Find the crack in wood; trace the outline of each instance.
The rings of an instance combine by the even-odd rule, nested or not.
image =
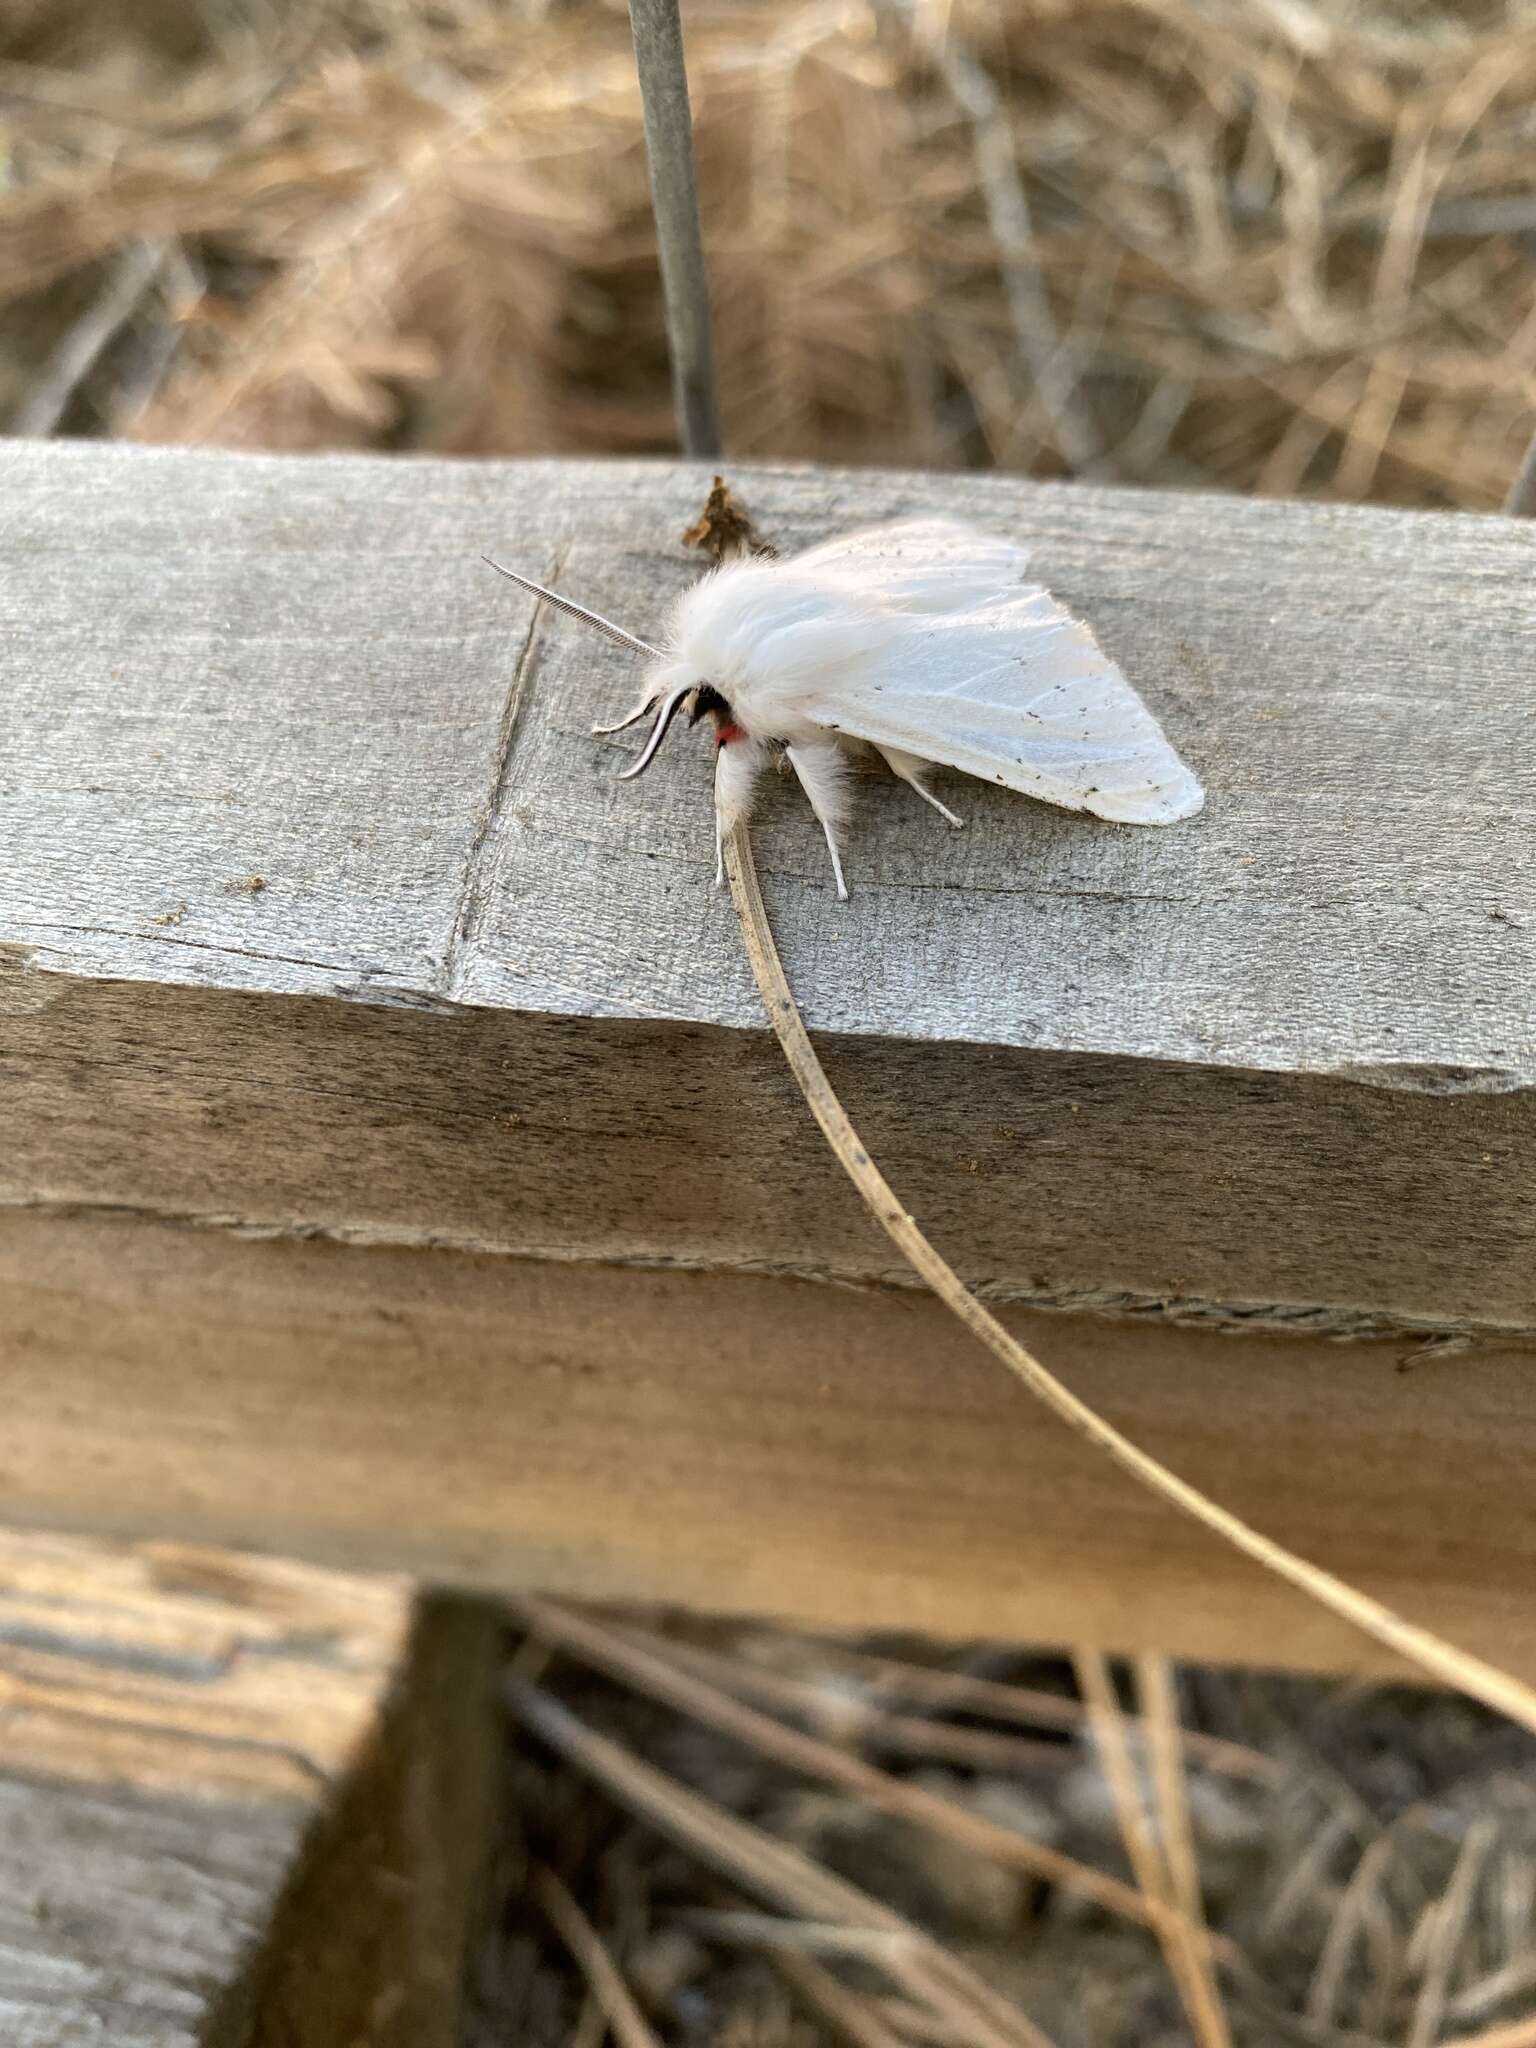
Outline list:
[[[120,938],[224,956],[250,959],[275,964],[304,966],[338,974],[353,971],[346,964],[304,956],[288,955],[208,941],[201,941],[138,928],[117,927],[99,924],[69,924],[31,921],[27,929],[82,935]],[[58,972],[76,979],[97,978],[81,974],[78,967],[55,971],[34,958],[21,962],[22,972],[52,973]],[[35,954],[52,950],[42,942],[29,947],[20,945],[11,950]]]
[[[466,857],[459,888],[456,914],[434,994],[441,1000],[455,1001],[461,963],[480,920],[490,879],[483,871],[491,854],[492,841],[500,822],[510,782],[517,731],[538,644],[544,607],[541,599],[535,601],[503,707],[490,790]],[[570,540],[560,545],[541,580],[548,588],[555,588],[569,558]]]
[[[77,1219],[124,1219],[223,1233],[253,1241],[329,1242],[361,1250],[409,1250],[608,1270],[680,1272],[786,1280],[858,1293],[924,1293],[924,1285],[905,1268],[857,1271],[773,1259],[692,1257],[661,1253],[595,1251],[554,1244],[493,1238],[479,1234],[282,1217],[249,1217],[230,1212],[199,1211],[144,1204],[79,1201],[64,1197],[0,1197],[0,1212]],[[1326,1304],[1225,1301],[1106,1287],[1034,1287],[1012,1280],[974,1281],[973,1292],[989,1304],[1055,1314],[1150,1322],[1230,1334],[1282,1334],[1311,1336],[1333,1343],[1411,1339],[1429,1348],[1474,1339],[1518,1342],[1536,1335],[1536,1325],[1455,1317],[1418,1317]]]

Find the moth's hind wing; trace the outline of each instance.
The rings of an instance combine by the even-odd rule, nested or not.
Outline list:
[[[1123,823],[1171,823],[1197,814],[1205,794],[1122,671],[1102,652],[1091,632],[1041,589],[1011,601],[962,614],[914,615],[864,679],[814,703],[812,721],[843,734],[967,773],[1051,803]]]
[[[822,544],[792,558],[793,565],[866,598],[875,598],[901,612],[938,613],[963,612],[1018,598],[1028,564],[1028,551],[1015,543],[955,521],[940,519],[916,519],[862,529]]]

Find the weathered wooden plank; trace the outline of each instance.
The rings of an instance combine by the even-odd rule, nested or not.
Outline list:
[[[766,1034],[464,1008],[443,1014],[31,974],[0,981],[0,1080],[9,1107],[0,1203],[45,1214],[130,1210],[214,1227],[556,1257],[801,1273],[857,1282],[908,1279],[825,1150]],[[1343,1080],[843,1035],[824,1046],[830,1069],[893,1180],[958,1264],[998,1298],[1343,1334],[1384,1328],[1523,1329],[1535,1322],[1529,1094],[1409,1097]]]
[[[699,471],[659,465],[445,465],[12,445],[4,454],[9,534],[0,592],[10,762],[0,803],[0,942],[9,952],[4,1201],[141,1207],[262,1227],[446,1240],[564,1256],[666,1258],[891,1277],[889,1257],[829,1177],[766,1055],[728,904],[712,890],[707,758],[681,744],[638,789],[613,784],[616,750],[584,730],[633,686],[628,656],[529,606],[477,560],[486,543],[649,630],[693,571],[673,539],[701,492]],[[1183,1302],[1190,1313],[1332,1317],[1336,1324],[1536,1327],[1533,965],[1536,883],[1524,858],[1536,788],[1527,704],[1534,535],[1518,523],[948,479],[758,471],[745,479],[766,524],[788,543],[919,506],[967,513],[1032,539],[1042,573],[1096,624],[1210,784],[1207,814],[1178,830],[1130,832],[966,785],[972,830],[957,836],[871,775],[850,849],[854,902],[831,898],[814,826],[783,790],[764,821],[763,854],[786,951],[813,1025],[845,1035],[838,1071],[917,1210],[953,1239],[969,1273],[1020,1299]],[[104,977],[261,996],[244,1010],[103,990]],[[275,1002],[298,993],[429,1010],[429,1021]]]
[[[461,1966],[487,1854],[495,1778],[494,1627],[473,1605],[414,1612],[407,1586],[166,1542],[120,1551],[72,1538],[0,1531],[0,2035],[10,2048],[61,2048],[99,2038],[130,2048],[321,2048],[343,2040],[447,2048],[456,2040]]]
[[[634,661],[565,618],[549,619],[528,649],[531,605],[479,562],[487,545],[650,631],[695,571],[674,536],[702,494],[698,467],[635,464],[426,464],[13,444],[6,448],[5,685],[11,718],[5,915],[9,935],[49,947],[54,965],[236,986],[348,993],[354,980],[440,999],[756,1026],[754,1001],[713,888],[705,745],[676,748],[640,790],[613,786],[618,743],[589,739],[590,713],[627,700]],[[788,544],[915,508],[970,515],[1031,541],[1040,573],[1086,616],[1160,711],[1211,787],[1207,815],[1179,831],[1136,831],[1071,817],[960,780],[974,829],[954,838],[873,776],[852,851],[861,908],[839,909],[825,888],[813,830],[786,791],[765,843],[811,1020],[823,1028],[1315,1071],[1382,1070],[1380,1080],[1516,1086],[1533,1078],[1531,883],[1522,862],[1536,767],[1512,749],[1528,728],[1536,538],[1524,523],[963,478],[741,471],[765,525]],[[466,897],[479,918],[457,943],[454,911]]]
[[[12,1305],[4,1473],[8,1512],[42,1526],[155,1527],[184,1539],[271,1544],[351,1566],[396,1565],[472,1585],[520,1584],[601,1599],[655,1599],[834,1626],[1103,1643],[1273,1664],[1379,1671],[1381,1653],[1156,1503],[1032,1407],[929,1297],[736,1274],[681,1273],[202,1232],[130,1218],[47,1219],[0,1217],[0,1295]],[[1530,1351],[1489,1342],[1444,1351],[1403,1340],[1335,1344],[1010,1308],[1005,1319],[1113,1419],[1265,1529],[1499,1662],[1536,1674],[1536,1523],[1530,1514]]]
[[[989,1369],[913,1294],[820,1147],[761,1024],[728,902],[713,890],[707,749],[680,738],[640,786],[615,786],[621,747],[586,730],[634,689],[628,657],[526,602],[477,560],[486,548],[651,633],[694,569],[675,542],[706,481],[688,465],[450,464],[8,445],[0,671],[9,749],[0,777],[0,1200],[8,1274],[0,1369],[27,1396],[6,1446],[0,1508],[29,1519],[157,1526],[503,1580],[1038,1634],[1082,1633],[1302,1661],[1350,1655],[1333,1633],[1143,1518],[998,1389],[980,1434],[961,1390]],[[1105,1384],[1145,1436],[1265,1526],[1495,1654],[1511,1653],[1529,1540],[1514,1491],[1484,1478],[1530,1458],[1535,1432],[1513,1390],[1536,1329],[1536,882],[1526,857],[1536,793],[1528,704],[1535,532],[1517,523],[932,477],[741,471],[761,522],[786,545],[914,509],[962,513],[1030,540],[1041,575],[1095,625],[1209,785],[1203,817],[1171,831],[1127,831],[955,781],[972,824],[958,836],[877,775],[862,779],[847,906],[832,898],[817,829],[787,788],[770,793],[758,847],[785,953],[836,1080],[906,1201],[971,1279],[1028,1312],[1048,1355]],[[1379,1350],[1321,1342],[1411,1332],[1466,1344],[1398,1387]],[[160,1341],[93,1267],[96,1255],[151,1260]],[[758,1319],[802,1374],[764,1437]],[[669,1346],[694,1362],[685,1394],[627,1405],[626,1359],[667,1378]],[[363,1363],[379,1349],[405,1374],[377,1417]],[[880,1363],[904,1358],[909,1419],[886,1421]],[[1201,1334],[1258,1328],[1318,1339],[1282,1353]],[[562,1368],[560,1431],[540,1401],[537,1341]],[[315,1406],[338,1359],[350,1396],[315,1443]],[[228,1309],[269,1255],[247,1334]],[[477,1431],[496,1468],[459,1485]],[[698,1269],[656,1294],[640,1267]],[[624,1429],[570,1396],[601,1387]]]

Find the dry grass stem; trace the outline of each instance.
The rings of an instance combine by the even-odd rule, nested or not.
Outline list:
[[[600,1783],[609,1796],[734,1883],[793,1914],[813,1920],[836,1921],[905,1938],[903,1946],[892,1945],[880,1958],[898,1988],[946,2016],[962,2017],[977,2048],[1052,2048],[1047,2039],[1018,2009],[979,1978],[974,1971],[888,1907],[824,1869],[802,1853],[683,1786],[618,1743],[594,1731],[552,1697],[535,1688],[514,1684],[507,1691],[516,1716],[567,1762]]]
[[[52,360],[17,406],[7,431],[18,436],[46,436],[55,431],[69,404],[110,344],[133,318],[166,262],[167,252],[163,244],[149,241],[128,244],[116,257],[103,291],[62,339]]]
[[[1502,509],[1510,516],[1528,517],[1536,515],[1536,435],[1533,435]]]
[[[1373,1897],[1395,1847],[1390,1836],[1382,1836],[1366,1848],[1334,1911],[1310,1990],[1306,2008],[1309,2019],[1320,2028],[1331,2028],[1339,2002],[1344,1977],[1355,1943],[1361,1933],[1367,1904]],[[1336,1822],[1340,1836],[1347,1830],[1347,1822]]]
[[[725,1692],[806,1721],[828,1738],[845,1744],[856,1741],[907,1756],[917,1756],[976,1768],[1059,1770],[1071,1765],[1072,1750],[1063,1744],[891,1713],[850,1687],[830,1688],[671,1636],[660,1636],[626,1621],[622,1631],[628,1640],[646,1647]],[[1076,1727],[1082,1718],[1077,1703],[1059,1702],[1077,1711],[1056,1726]]]
[[[589,1987],[568,2048],[603,2048],[608,2035],[608,2021],[602,2005]]]
[[[1192,1923],[1202,1924],[1204,1911],[1188,1808],[1176,1690],[1168,1659],[1145,1653],[1134,1660],[1136,1688],[1154,1792],[1160,1844],[1168,1876],[1171,1900]],[[1135,1727],[1122,1713],[1122,1727]]]
[[[1170,1910],[1170,1917],[1157,1928],[1169,1970],[1187,2012],[1199,2048],[1230,2048],[1230,2037],[1215,1980],[1208,1967],[1208,1948],[1204,1938],[1196,1939],[1193,1923],[1175,1916],[1176,1896],[1164,1839],[1150,1816],[1106,1658],[1099,1650],[1085,1646],[1074,1651],[1073,1662],[1104,1772],[1111,1790],[1121,1834],[1138,1885],[1147,1898]],[[1183,1813],[1182,1789],[1177,1804]]]
[[[1182,1923],[1171,1936],[1178,1943],[1187,1980],[1185,1994],[1198,2040],[1212,2048],[1230,2048],[1230,2033],[1214,1968],[1189,1811],[1176,1689],[1170,1664],[1164,1657],[1144,1653],[1135,1660],[1137,1695],[1145,1728],[1161,1861],[1165,1878],[1164,1902],[1181,1916]],[[1128,1747],[1129,1720],[1119,1715],[1120,1732]]]
[[[1444,2048],[1536,2048],[1536,2016],[1530,2019],[1488,2029],[1472,2035],[1455,2036],[1444,2043]]]
[[[540,1865],[531,1875],[531,1892],[579,1966],[618,2048],[661,2048],[657,2036],[646,2021],[602,1941],[573,1896],[551,1869]]]
[[[751,1947],[874,1961],[900,1960],[907,1948],[906,1937],[885,1931],[802,1920],[786,1919],[753,1911],[695,1908],[685,1910],[677,1916],[683,1924],[714,1940]]]
[[[1465,1837],[1447,1888],[1431,1908],[1427,1952],[1423,1964],[1421,1985],[1408,2038],[1408,2048],[1430,2048],[1440,2035],[1453,1964],[1458,1953],[1472,1905],[1481,1868],[1493,1846],[1497,1831],[1491,1819],[1472,1824]]]
[[[970,1711],[1025,1726],[1077,1732],[1086,1724],[1087,1710],[1079,1699],[1004,1683],[961,1670],[929,1667],[894,1657],[850,1650],[846,1646],[816,1643],[816,1659],[832,1671],[844,1673],[863,1697],[877,1704],[887,1700],[921,1703],[936,1711]],[[1216,1772],[1257,1783],[1273,1783],[1280,1767],[1259,1750],[1195,1730],[1179,1729],[1179,1739],[1187,1757]],[[775,1679],[761,1664],[731,1660],[741,1668]],[[718,1682],[732,1688],[722,1669]]]
[[[1028,197],[1018,163],[1009,110],[988,72],[968,55],[944,27],[937,34],[931,31],[929,10],[918,4],[908,6],[919,51],[932,65],[972,131],[976,183],[983,200],[1006,303],[1020,357],[1028,369],[1033,401],[1044,411],[1066,463],[1078,474],[1087,471],[1099,455],[1097,437],[1081,417],[1073,389],[1072,357],[1063,350],[1041,268]]]
[[[901,2038],[892,2032],[867,2000],[845,1988],[834,1975],[804,1952],[786,1948],[773,1951],[774,1965],[814,2015],[830,2027],[835,2037],[853,2048],[902,2048]]]
[[[857,1794],[873,1807],[923,1826],[999,1863],[1054,1884],[1127,1919],[1154,1926],[1174,1916],[1154,1897],[1145,1897],[1116,1880],[909,1781],[885,1773],[847,1751],[787,1726],[741,1703],[666,1658],[665,1645],[632,1642],[627,1633],[543,1601],[519,1595],[508,1602],[540,1639],[560,1646],[634,1687],[797,1771]]]
[[[726,866],[743,938],[762,1000],[797,1084],[832,1150],[880,1225],[938,1297],[1045,1407],[1147,1489],[1332,1613],[1438,1681],[1458,1689],[1536,1733],[1536,1690],[1438,1637],[1253,1529],[1139,1448],[1072,1392],[1004,1328],[941,1258],[874,1164],[832,1088],[809,1039],[773,940],[746,831],[739,827],[725,841]]]

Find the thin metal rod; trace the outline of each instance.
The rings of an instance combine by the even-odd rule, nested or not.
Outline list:
[[[1502,509],[1507,516],[1536,516],[1536,436],[1534,434]]]
[[[683,451],[690,456],[715,457],[721,446],[712,350],[709,298],[696,183],[692,127],[678,0],[630,0],[630,13],[642,102],[649,171],[659,250],[677,422]]]

